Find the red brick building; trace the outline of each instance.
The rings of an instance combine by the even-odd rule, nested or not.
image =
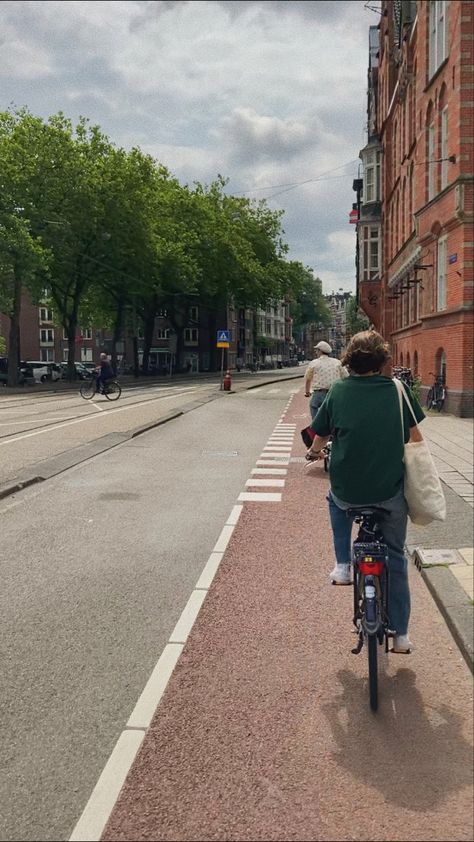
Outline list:
[[[473,300],[474,232],[473,228],[474,126],[474,4],[460,0],[425,0],[419,1],[383,0],[379,25],[371,28],[368,87],[368,145],[360,152],[364,167],[362,202],[358,228],[359,250],[359,301],[372,322],[391,342],[396,362],[411,367],[421,378],[425,391],[433,381],[430,372],[444,375],[447,391],[447,411],[464,416],[473,415]]]

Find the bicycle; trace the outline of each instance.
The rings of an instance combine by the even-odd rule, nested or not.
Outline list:
[[[115,380],[111,380],[105,383],[102,393],[110,401],[115,401],[119,399],[122,391],[119,383]],[[81,385],[80,392],[81,397],[87,400],[92,399],[97,393],[97,382],[95,377],[92,377],[91,379]]]
[[[389,587],[388,550],[379,527],[378,516],[383,509],[364,507],[362,508],[350,508],[347,513],[359,526],[359,532],[353,544],[352,554],[353,576],[353,621],[359,637],[357,646],[350,651],[354,654],[359,654],[366,642],[368,653],[369,694],[370,708],[375,712],[378,707],[378,683],[377,646],[385,643],[385,652],[389,651],[388,638],[395,636],[396,631],[389,629],[388,605]]]
[[[437,409],[440,413],[442,410],[445,402],[446,394],[446,389],[443,376],[432,373],[434,372],[429,372],[430,375],[434,377],[434,383],[429,389],[426,401],[426,407],[429,409]]]

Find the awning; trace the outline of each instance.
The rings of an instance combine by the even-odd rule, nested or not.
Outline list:
[[[399,281],[403,280],[405,277],[415,265],[421,257],[421,248],[419,245],[412,253],[388,280],[388,287],[391,288],[395,287]]]

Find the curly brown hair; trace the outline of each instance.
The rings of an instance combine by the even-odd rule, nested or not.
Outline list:
[[[352,371],[357,374],[364,374],[381,371],[390,358],[390,351],[389,346],[378,332],[371,330],[356,333],[350,341],[341,360],[342,364]]]

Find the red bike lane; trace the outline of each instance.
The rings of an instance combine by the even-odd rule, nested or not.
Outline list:
[[[411,636],[417,648],[410,656],[379,654],[379,711],[374,715],[368,705],[366,648],[356,657],[350,651],[356,640],[351,628],[351,588],[331,586],[327,575],[334,562],[326,499],[328,482],[321,463],[307,470],[302,462],[289,463],[281,502],[246,502],[221,563],[101,839],[105,840],[470,840],[472,836],[472,676],[417,571],[411,568],[412,606]],[[297,425],[291,456],[305,456],[299,433],[308,404],[301,392],[293,399],[284,421]]]

